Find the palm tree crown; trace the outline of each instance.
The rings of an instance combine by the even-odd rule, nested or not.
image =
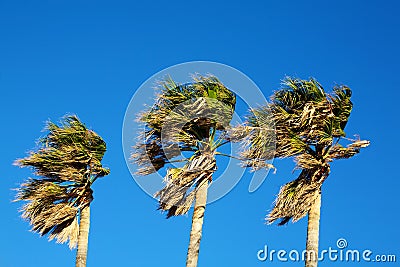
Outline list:
[[[332,94],[327,94],[321,85],[315,79],[303,80],[287,77],[283,83],[283,88],[275,92],[271,99],[271,103],[253,110],[253,115],[249,117],[247,127],[249,134],[245,139],[247,150],[243,152],[243,157],[247,159],[246,165],[258,169],[266,159],[295,157],[296,169],[302,170],[297,179],[288,183],[281,188],[273,209],[267,217],[269,224],[280,218],[280,224],[284,224],[290,220],[296,221],[305,216],[315,201],[320,192],[320,187],[330,173],[330,162],[335,159],[349,158],[360,152],[360,149],[369,145],[368,141],[346,139],[344,129],[347,123],[352,109],[351,90],[346,86],[335,86]],[[349,143],[346,147],[340,144],[343,139]]]
[[[159,209],[167,211],[167,217],[186,214],[194,200],[198,186],[205,180],[211,180],[212,173],[216,170],[215,154],[217,155],[216,149],[228,141],[225,134],[233,115],[236,101],[235,95],[214,76],[193,76],[193,82],[185,84],[177,84],[170,78],[166,79],[160,83],[159,90],[154,106],[139,115],[139,121],[144,124],[145,130],[136,146],[132,158],[139,167],[137,174],[146,175],[159,170],[169,163],[184,162],[184,166],[169,168],[165,178],[166,186],[155,195],[159,198]]]
[[[101,161],[106,150],[106,144],[100,136],[87,128],[76,116],[65,116],[60,126],[51,122],[47,123],[48,134],[39,140],[39,148],[31,153],[25,158],[19,159],[14,163],[21,167],[31,167],[38,178],[30,178],[18,188],[17,201],[28,201],[22,208],[22,217],[28,220],[32,226],[32,230],[43,235],[48,234],[50,240],[55,238],[59,244],[68,241],[71,249],[77,246],[79,228],[78,219],[80,211],[89,205],[93,199],[91,185],[98,178],[108,175],[110,171],[102,166]]]

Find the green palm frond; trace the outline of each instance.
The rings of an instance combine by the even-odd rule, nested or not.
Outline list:
[[[325,99],[325,93],[323,88],[315,79],[305,80],[295,79],[290,77],[286,77],[283,82],[283,88],[275,93],[272,98],[274,104],[281,107],[290,113],[295,112],[298,110],[302,110],[305,104],[311,102],[319,102]]]
[[[60,125],[51,122],[47,123],[48,134],[39,140],[39,149],[30,152],[26,158],[19,159],[14,163],[21,167],[31,167],[38,178],[30,178],[19,187],[17,191],[16,201],[24,201],[28,202],[22,207],[22,217],[28,220],[32,226],[32,230],[42,235],[48,234],[50,240],[55,239],[61,243],[69,241],[70,248],[75,248],[79,229],[78,218],[80,209],[90,204],[93,198],[90,186],[97,178],[108,175],[110,171],[102,166],[101,161],[106,151],[106,144],[100,136],[87,128],[77,117],[72,115],[64,117]]]
[[[334,136],[336,137],[345,136],[344,129],[348,121],[353,105],[350,99],[352,94],[351,89],[346,86],[338,86],[334,88],[334,94],[330,96],[332,103],[333,109],[332,111],[334,115]]]

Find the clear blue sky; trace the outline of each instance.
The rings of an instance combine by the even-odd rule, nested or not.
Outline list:
[[[95,183],[88,261],[89,266],[184,266],[190,227],[190,216],[168,219],[156,209],[156,201],[146,195],[134,182],[125,163],[122,148],[122,126],[125,110],[136,89],[150,76],[168,66],[192,60],[210,60],[230,65],[245,73],[269,96],[286,74],[303,78],[316,77],[327,89],[336,83],[345,83],[353,89],[354,110],[347,128],[349,134],[359,133],[364,138],[371,140],[371,146],[353,159],[332,163],[332,172],[323,188],[320,248],[335,247],[336,239],[346,237],[350,248],[370,249],[377,253],[393,253],[400,257],[399,204],[398,143],[399,127],[398,110],[400,95],[398,78],[400,57],[399,1],[225,1],[139,1],[0,1],[0,75],[1,105],[0,202],[2,238],[0,244],[0,267],[47,266],[73,266],[76,252],[30,232],[28,223],[19,218],[19,203],[12,203],[15,188],[30,172],[11,165],[33,147],[47,119],[57,120],[66,113],[75,113],[89,126],[103,136],[109,146],[103,163],[111,169],[111,175]],[[289,160],[278,162],[278,173],[269,176],[260,189],[251,194],[247,191],[249,180],[246,175],[227,196],[207,207],[205,218],[204,233],[201,246],[199,266],[301,266],[302,263],[259,262],[255,254],[266,244],[275,249],[303,249],[305,245],[306,219],[283,227],[265,225],[263,219],[281,185],[294,177],[291,173],[294,164]],[[323,266],[354,265],[358,264],[323,262]]]

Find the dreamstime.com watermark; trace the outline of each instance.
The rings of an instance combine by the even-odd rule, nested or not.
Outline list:
[[[328,249],[324,249],[320,250],[318,257],[318,261],[347,262],[382,262],[389,263],[396,262],[396,254],[374,254],[372,250],[367,249],[363,250],[353,249],[347,249],[348,245],[347,240],[343,238],[339,238],[336,243],[336,248],[329,247]],[[310,257],[311,259],[315,260],[317,255],[315,255],[314,251],[310,251],[304,250],[300,252],[297,250],[279,250],[269,249],[267,245],[262,249],[257,252],[257,259],[260,261],[275,261],[286,262],[290,261],[295,262],[304,261],[305,259]]]

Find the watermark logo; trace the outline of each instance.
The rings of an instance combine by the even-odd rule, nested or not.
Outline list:
[[[384,254],[375,254],[372,250],[366,249],[362,250],[356,249],[349,249],[347,240],[344,238],[339,238],[336,243],[336,247],[330,247],[327,249],[320,250],[318,257],[318,261],[345,262],[370,262],[391,263],[396,262],[396,255],[392,253]],[[289,250],[291,251],[280,249],[281,250],[270,249],[266,244],[263,249],[260,249],[257,253],[257,259],[262,262],[267,261],[273,262],[274,261],[286,262],[290,261],[295,262],[303,261],[308,258],[315,260],[317,256],[314,251],[309,251],[305,250],[301,251],[295,250]]]
[[[336,243],[336,244],[339,249],[343,249],[347,247],[348,246],[347,241],[347,240],[343,238],[339,238]]]

